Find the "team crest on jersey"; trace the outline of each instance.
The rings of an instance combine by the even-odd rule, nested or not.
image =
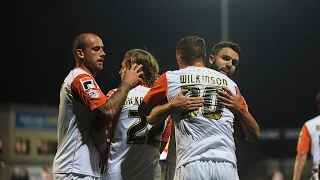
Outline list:
[[[88,97],[92,99],[98,99],[100,96],[99,91],[92,89],[91,88],[88,92]]]
[[[80,81],[84,90],[93,89],[95,87],[94,84],[93,79],[90,77],[84,77],[80,79]]]

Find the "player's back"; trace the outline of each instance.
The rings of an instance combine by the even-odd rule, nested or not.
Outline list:
[[[189,90],[189,95],[191,96],[204,97],[204,105],[196,111],[186,114],[176,114],[172,115],[175,128],[176,145],[177,155],[177,168],[187,163],[197,160],[208,160],[229,162],[235,165],[236,163],[234,139],[233,138],[233,124],[234,116],[231,111],[223,106],[217,98],[217,94],[219,90],[222,90],[222,87],[228,87],[235,95],[235,88],[236,84],[228,77],[214,70],[208,68],[189,66],[189,67],[174,71],[170,71],[166,72],[168,91],[167,97],[169,102],[179,93],[182,88]]]
[[[118,119],[112,122],[115,127],[113,131],[113,135],[108,162],[107,179],[142,179],[153,179],[157,180],[161,178],[161,169],[159,163],[160,154],[159,153],[159,149],[161,140],[167,121],[157,126],[153,126],[147,123],[146,118],[140,118],[138,114],[138,107],[147,93],[151,89],[143,86],[138,86],[129,92],[125,103]]]

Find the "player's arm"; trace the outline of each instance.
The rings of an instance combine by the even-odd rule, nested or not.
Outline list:
[[[260,133],[259,126],[256,121],[253,117],[248,111],[241,103],[241,95],[240,91],[237,86],[236,89],[236,94],[234,95],[229,89],[225,87],[223,91],[219,91],[219,95],[217,97],[221,100],[221,104],[230,109],[235,115],[241,124],[241,126],[245,135],[247,139],[251,141],[255,141],[259,139]]]
[[[142,103],[140,104],[138,109],[140,118],[141,117],[146,117],[146,118],[148,122],[149,123],[153,125],[157,125],[164,122],[168,116],[172,113],[171,103],[168,103],[167,96],[168,83],[167,82],[166,73],[164,73],[158,78],[156,82],[144,98]]]
[[[142,70],[141,72],[142,65],[133,64],[129,71],[127,70],[118,89],[104,104],[97,108],[97,109],[109,119],[114,119],[115,117],[122,108],[123,105],[126,99],[128,92],[142,81],[142,80],[139,76],[143,74]]]
[[[92,137],[95,144],[101,155],[101,157],[106,159],[109,157],[107,157],[109,150],[110,145],[111,143],[111,139],[113,135],[113,129],[115,125],[111,125],[117,123],[114,121],[105,121],[105,119],[103,115],[99,115],[99,113],[96,113],[95,116],[94,122],[93,122],[91,130]],[[110,90],[107,94],[106,97],[109,98],[116,92],[116,89],[112,89],[114,90]]]
[[[151,109],[150,113],[147,117],[147,121],[151,124],[152,124],[156,125],[161,123],[170,115],[175,112],[190,112],[196,110],[198,110],[198,108],[203,106],[204,99],[201,97],[189,97],[184,95],[189,91],[187,90],[181,90],[177,96],[171,101],[165,104],[156,106]]]
[[[240,120],[236,117],[234,121],[234,138],[236,143],[243,141],[247,140],[246,139],[246,136],[242,127]]]
[[[247,139],[244,131],[241,124],[240,120],[236,115],[235,113],[234,126],[234,138],[236,143],[243,141],[245,141]],[[244,98],[243,97],[242,95],[240,98],[240,102],[243,108],[244,107],[247,111],[248,109],[248,107]]]
[[[141,103],[138,108],[139,116],[142,117],[146,117],[147,121],[148,120],[150,113],[155,106],[160,105],[166,104],[168,102],[167,99],[166,95],[167,93],[167,85],[166,72],[159,77],[153,86],[148,92]],[[160,123],[165,121],[169,114],[161,114],[158,117],[159,122],[155,123],[151,123],[151,124],[156,125],[160,124]]]
[[[105,119],[113,119],[121,109],[126,99],[128,92],[142,81],[142,80],[139,76],[144,73],[140,70],[142,65],[133,64],[130,70],[125,70],[125,74],[119,87],[118,88],[117,92],[114,93],[112,97],[107,100],[107,98],[96,83],[92,77],[86,74],[81,74],[77,76],[71,84],[71,88],[72,94],[76,100],[82,102],[88,106],[92,111],[98,112],[98,114],[103,115]]]
[[[305,164],[309,150],[310,150],[311,140],[310,135],[307,128],[305,124],[304,125],[300,133],[300,134],[297,146],[297,153],[295,161],[294,168],[293,180],[300,180]]]
[[[203,106],[204,98],[200,97],[190,97],[186,96],[189,90],[181,90],[179,93],[172,101],[168,102],[166,97],[167,91],[167,85],[166,74],[162,74],[159,78],[155,84],[150,90],[139,107],[139,116],[146,116],[149,123],[155,125],[159,124],[165,121],[167,117],[173,113],[178,111],[183,112],[190,112],[198,109],[198,108]]]
[[[294,167],[294,173],[293,180],[300,180],[305,164],[307,157],[308,153],[304,151],[298,151],[296,157]]]
[[[243,138],[243,135],[241,135],[241,131],[238,131],[239,140],[243,140],[247,138],[250,141],[255,141],[259,139],[260,133],[259,127],[256,121],[250,113],[243,108],[243,109],[238,110],[236,113],[236,117],[240,123],[240,126],[238,127],[242,127],[242,129],[246,138]]]
[[[106,129],[107,131],[109,124],[112,122],[110,121],[105,121],[102,116],[97,115],[95,118],[91,128],[91,134],[93,141],[101,155],[104,156],[104,155],[107,150],[106,151],[108,140],[107,142]]]
[[[190,112],[196,110],[200,107],[202,107],[204,102],[204,98],[202,97],[190,97],[186,96],[188,90],[182,89],[179,93],[173,100],[168,103],[154,107],[151,111],[147,119],[150,124],[158,124],[162,122],[170,115],[175,112]]]
[[[111,121],[107,121],[105,128],[104,128],[101,130],[105,133],[104,134],[100,136],[102,136],[104,137],[104,141],[103,145],[104,147],[103,151],[100,151],[101,153],[102,158],[108,159],[109,149],[111,145],[111,141],[113,137],[113,133],[115,130],[117,123],[118,118],[119,120],[119,114],[120,116],[119,112],[116,117],[110,122]],[[108,92],[106,96],[109,98],[117,92],[116,88]],[[102,146],[102,144],[99,145]]]
[[[254,118],[245,108],[240,110],[235,113],[234,129],[235,135],[235,139],[237,142],[246,140],[246,139],[250,141],[257,141],[260,135],[259,131],[259,127]]]
[[[139,115],[142,117],[148,117],[146,118],[148,122],[149,123],[153,125],[158,125],[164,122],[166,119],[171,113],[170,105],[167,102],[166,104],[153,107],[144,102],[142,102],[139,107]]]

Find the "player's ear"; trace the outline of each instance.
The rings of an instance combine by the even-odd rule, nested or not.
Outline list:
[[[77,56],[81,57],[79,58],[84,58],[84,54],[82,49],[76,49],[76,52]]]
[[[209,64],[213,64],[214,62],[214,56],[211,54],[209,57]]]
[[[182,60],[182,56],[180,55],[176,55],[176,59],[179,66],[181,65]]]
[[[181,55],[178,55],[178,61],[180,65],[183,61],[183,59]]]

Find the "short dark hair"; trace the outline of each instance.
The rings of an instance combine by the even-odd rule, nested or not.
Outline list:
[[[211,52],[211,55],[215,56],[222,50],[220,49],[226,48],[230,48],[235,51],[238,55],[240,55],[241,49],[239,45],[231,41],[222,41],[218,43],[217,43],[213,48]]]
[[[93,33],[82,33],[78,35],[77,35],[74,40],[73,43],[72,48],[72,52],[75,52],[75,50],[80,49],[84,49],[85,46],[87,42],[86,40],[87,36],[97,36],[97,37],[99,36]]]
[[[206,48],[205,42],[204,39],[201,38],[196,36],[187,36],[181,39],[176,47],[176,51],[181,54],[181,55],[187,63],[191,64],[193,61],[201,59],[204,61],[205,60]]]

